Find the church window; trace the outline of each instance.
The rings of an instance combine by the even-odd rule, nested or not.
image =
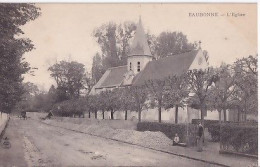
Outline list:
[[[130,70],[132,70],[132,63],[130,61]]]
[[[140,62],[137,62],[137,71],[140,72]]]

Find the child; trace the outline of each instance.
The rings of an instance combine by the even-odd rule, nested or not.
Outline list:
[[[173,141],[173,146],[178,145],[179,141],[179,137],[177,133],[176,133],[174,138]]]

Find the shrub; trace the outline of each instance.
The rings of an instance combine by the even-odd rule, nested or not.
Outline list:
[[[220,121],[216,120],[204,120],[204,128],[208,128],[209,126],[213,124],[216,124]],[[194,124],[198,125],[198,123],[202,120],[200,119],[192,119],[192,124]]]
[[[175,124],[167,123],[149,122],[139,122],[137,125],[137,130],[140,131],[159,131],[165,134],[168,138],[173,139],[174,136],[177,132],[180,139],[180,142],[185,143],[186,143],[189,145],[194,145],[196,142],[196,138],[197,126],[195,125],[189,124],[187,127],[187,124]],[[187,134],[187,129],[189,129],[188,132]]]
[[[220,141],[221,146],[221,150],[229,151],[233,151],[241,153],[245,153],[250,154],[257,155],[258,151],[258,130],[257,126],[242,125],[228,124],[223,125],[225,126],[221,126]]]
[[[76,115],[80,117],[81,116],[85,117],[84,116],[84,112],[86,109],[86,100],[82,99],[70,99],[72,100],[68,100],[55,104],[52,109],[52,110],[55,116],[69,117],[76,116]]]
[[[216,124],[209,124],[208,127],[208,131],[210,134],[213,142],[219,142],[220,140],[220,124],[218,123],[219,124],[214,123]]]

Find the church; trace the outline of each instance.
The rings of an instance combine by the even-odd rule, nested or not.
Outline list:
[[[91,90],[91,94],[95,94],[105,90],[109,90],[120,87],[129,86],[136,86],[144,84],[146,80],[159,79],[163,79],[169,76],[174,75],[179,75],[193,69],[204,69],[208,68],[208,64],[207,59],[203,54],[201,48],[192,51],[170,56],[156,60],[154,56],[151,53],[142,23],[141,19],[140,17],[137,27],[132,44],[130,46],[130,52],[127,58],[127,65],[117,67],[113,67],[106,70],[106,71],[101,78]]]
[[[142,23],[141,19],[140,17],[137,27],[132,43],[130,45],[130,51],[127,58],[127,65],[109,68],[106,71],[97,83],[93,87],[90,94],[97,94],[103,91],[128,86],[137,86],[144,85],[146,81],[156,79],[163,79],[169,76],[176,75],[180,75],[187,72],[188,70],[199,69],[204,69],[208,68],[208,62],[206,57],[200,47],[196,50],[191,51],[167,57],[156,60],[154,56],[152,55],[150,50]],[[192,109],[188,107],[183,108],[184,111],[179,113],[183,113],[183,119],[178,119],[182,122],[190,121],[195,118],[199,118],[200,116],[199,112]],[[142,118],[152,119],[157,120],[157,111],[153,111],[151,111],[155,109],[149,109],[149,114],[143,111],[142,114],[146,114]],[[173,119],[174,115],[170,116],[166,112],[162,112],[162,119],[166,120]],[[195,112],[187,113],[190,111],[192,110]],[[216,112],[216,118],[218,120],[218,116]],[[154,117],[152,113],[154,112]]]

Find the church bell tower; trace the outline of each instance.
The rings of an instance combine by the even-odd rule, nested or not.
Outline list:
[[[140,16],[139,21],[134,38],[132,43],[130,46],[130,52],[127,59],[127,63],[128,71],[132,71],[135,75],[136,74],[143,70],[146,65],[149,61],[152,61],[153,57],[151,53],[150,48],[148,44],[145,32],[142,23],[141,18]]]

